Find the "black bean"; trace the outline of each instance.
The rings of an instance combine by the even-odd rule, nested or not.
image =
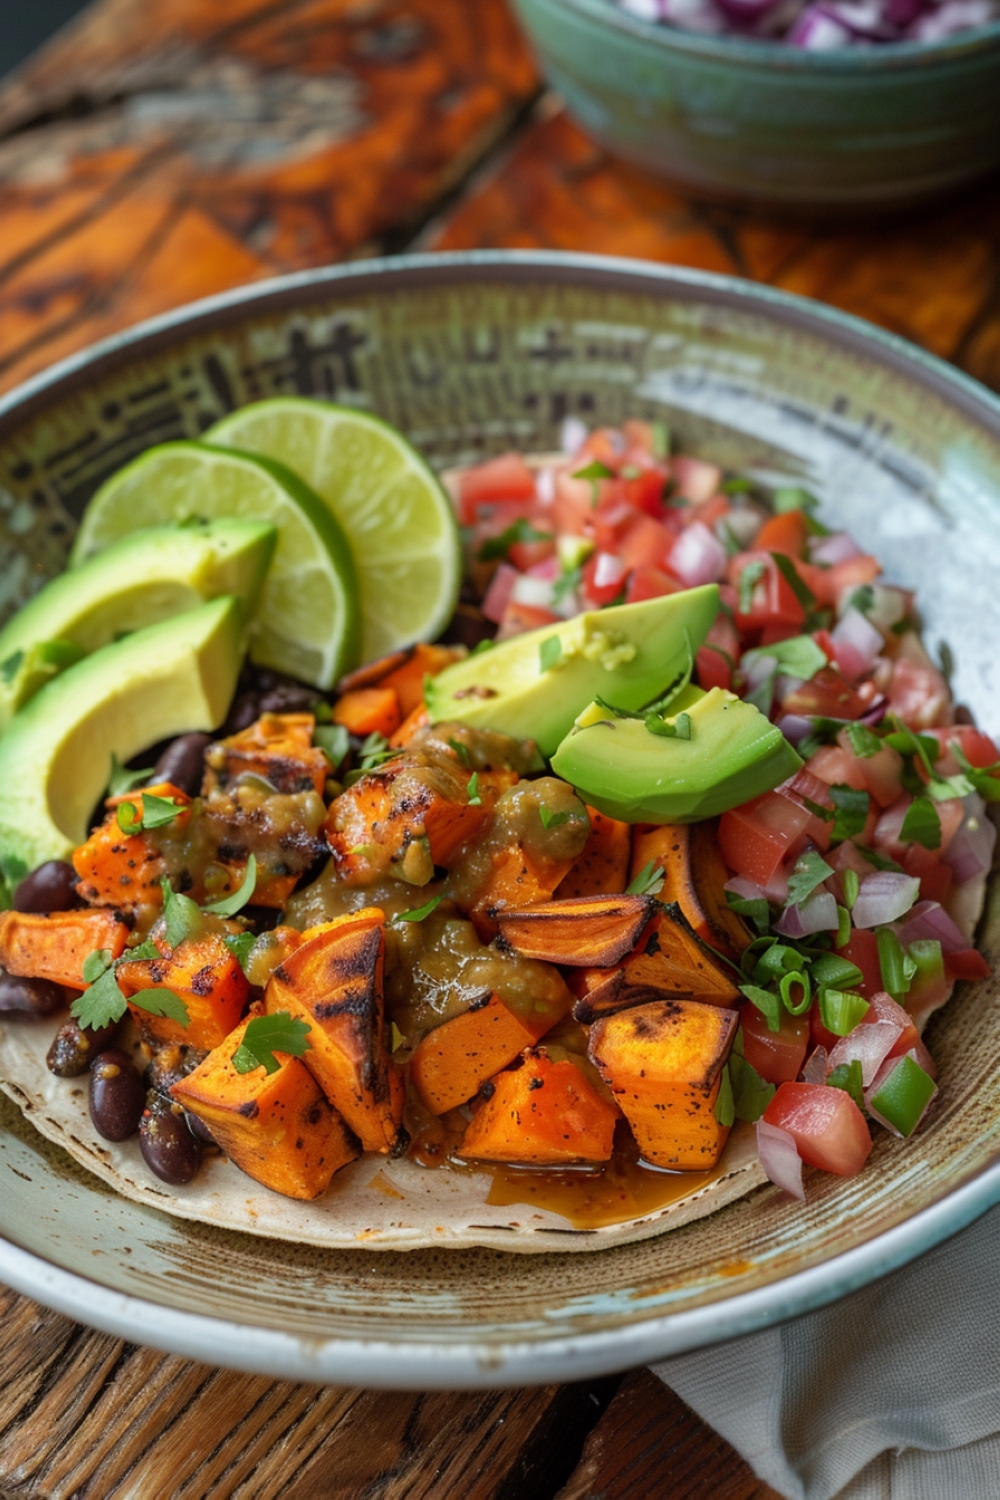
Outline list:
[[[144,1104],[144,1089],[139,1073],[130,1057],[118,1049],[108,1049],[96,1056],[90,1069],[90,1113],[95,1128],[102,1137],[111,1141],[124,1141],[134,1134],[138,1127]]]
[[[76,890],[77,875],[72,865],[66,861],[52,860],[44,863],[23,879],[16,889],[13,901],[14,909],[23,913],[46,913],[74,909],[82,904]]]
[[[190,733],[174,740],[161,755],[156,763],[151,780],[154,784],[158,782],[169,782],[192,797],[197,795],[201,788],[204,765],[204,751],[212,741],[211,736],[201,733]]]
[[[189,1130],[181,1107],[167,1102],[157,1093],[151,1091],[139,1123],[139,1140],[141,1153],[147,1165],[160,1178],[171,1185],[181,1185],[191,1181],[198,1172],[201,1156],[201,1146]]]
[[[183,1044],[169,1043],[154,1048],[145,1075],[145,1080],[150,1089],[169,1099],[171,1087],[192,1072],[205,1054]]]
[[[185,1111],[185,1118],[187,1126],[194,1138],[203,1145],[216,1145],[215,1139],[208,1125],[199,1117],[193,1113]]]
[[[289,683],[276,686],[262,695],[259,701],[259,709],[261,713],[277,713],[308,712],[313,711],[321,695],[315,690],[296,683]]]
[[[36,1016],[48,1016],[64,1007],[66,1000],[64,988],[44,979],[13,976],[0,968],[0,1013],[12,1013]]]
[[[114,1022],[105,1027],[94,1030],[80,1027],[76,1020],[70,1019],[61,1026],[48,1051],[46,1060],[49,1068],[56,1076],[67,1078],[79,1076],[87,1072],[93,1059],[112,1044],[118,1029],[118,1023]]]
[[[221,731],[223,736],[229,736],[238,733],[247,728],[259,717],[259,695],[255,692],[246,692],[240,694],[234,699]]]
[[[439,638],[445,643],[463,645],[472,650],[482,642],[493,638],[497,627],[484,617],[475,605],[460,603],[449,625]]]

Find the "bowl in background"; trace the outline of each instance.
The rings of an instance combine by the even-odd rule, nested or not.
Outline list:
[[[198,435],[233,406],[276,393],[329,397],[377,412],[400,426],[440,469],[510,449],[551,451],[568,414],[599,425],[634,416],[666,421],[680,448],[773,482],[780,474],[817,492],[827,521],[835,518],[884,561],[889,576],[917,589],[932,650],[946,637],[956,658],[955,689],[990,732],[1000,731],[1000,672],[993,626],[1000,561],[1000,399],[930,357],[842,313],[731,278],[583,256],[490,252],[357,263],[253,285],[168,314],[73,358],[0,400],[0,590],[9,609],[63,562],[75,518],[103,477],[153,442]],[[766,1185],[711,1216],[649,1240],[594,1253],[512,1255],[493,1250],[322,1251],[183,1221],[119,1196],[38,1134],[13,1103],[0,1097],[0,1280],[88,1324],[197,1359],[308,1381],[416,1388],[527,1384],[588,1377],[743,1333],[819,1306],[929,1249],[1000,1200],[1000,1102],[995,1085],[1000,1009],[996,978],[960,991],[931,1024],[927,1041],[941,1069],[941,1100],[927,1128],[905,1144],[880,1131],[864,1173],[852,1180],[811,1173],[805,1206]],[[996,967],[1000,959],[1000,880],[994,877],[979,945]]]
[[[612,152],[697,194],[714,199],[767,206],[876,215],[918,204],[1000,167],[1000,21],[935,43],[895,42],[821,52],[728,35],[707,36],[639,19],[608,0],[514,0],[515,8],[547,74],[582,127]]]

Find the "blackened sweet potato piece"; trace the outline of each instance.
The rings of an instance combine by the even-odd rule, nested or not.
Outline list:
[[[411,1059],[410,1076],[422,1101],[433,1114],[440,1115],[472,1098],[483,1083],[508,1064],[527,1047],[531,1046],[562,1017],[556,1009],[546,1017],[524,1015],[507,1006],[498,995],[484,995],[482,1003],[474,1003],[468,1010],[437,1027],[421,1040]]]
[[[243,1023],[191,1073],[171,1087],[171,1096],[208,1125],[216,1142],[238,1167],[269,1189],[294,1198],[310,1200],[324,1191],[335,1173],[360,1155],[359,1143],[326,1098],[304,1062],[281,1052],[274,1054],[279,1070],[269,1075],[262,1066],[245,1073],[237,1072],[231,1060],[242,1042],[249,1020]]]
[[[588,805],[587,810],[591,825],[591,832],[583,851],[553,893],[557,899],[569,899],[583,896],[616,894],[624,892],[628,881],[632,831],[629,825],[615,820]]]
[[[202,791],[207,793],[217,788],[226,788],[247,772],[260,777],[281,793],[291,794],[312,789],[318,794],[322,794],[329,771],[329,763],[322,750],[311,745],[316,717],[308,713],[266,714],[239,733],[210,745],[205,752],[206,771]]]
[[[650,862],[662,868],[665,877],[660,899],[665,903],[676,903],[698,937],[730,958],[738,958],[751,941],[752,935],[740,916],[728,906],[724,888],[729,877],[717,840],[718,819],[687,825],[666,825],[635,831],[631,867],[632,879]]]
[[[567,1055],[557,1061],[549,1057],[544,1046],[525,1051],[521,1067],[500,1073],[492,1080],[493,1092],[475,1115],[465,1134],[458,1154],[471,1159],[551,1165],[575,1161],[607,1161],[611,1156],[617,1112],[600,1094],[585,1072],[586,1066]]]
[[[219,1046],[238,1024],[249,997],[250,986],[239,963],[218,934],[208,933],[180,943],[170,956],[157,959],[127,961],[119,966],[116,976],[123,994],[130,999],[141,992],[161,988],[169,989],[186,1003],[189,1020],[187,1026],[166,1016],[154,1016],[139,1006],[130,1006],[130,1011],[144,1040],[154,1046],[177,1042],[206,1052]]]
[[[157,906],[162,903],[161,877],[166,873],[166,866],[155,840],[147,832],[124,833],[118,821],[118,807],[128,803],[137,818],[141,815],[143,793],[179,803],[181,807],[173,826],[180,832],[190,820],[190,796],[170,783],[160,783],[106,799],[106,818],[73,853],[72,862],[79,878],[77,888],[82,898],[91,904],[121,908],[134,908],[141,905]]]
[[[659,905],[649,927],[641,936],[634,950],[621,961],[629,983],[646,985],[680,995],[692,995],[695,1000],[724,1006],[739,1003],[740,995],[735,975],[698,940],[677,905]]]
[[[588,1052],[628,1121],[644,1159],[656,1165],[681,1170],[710,1170],[717,1160],[729,1132],[715,1118],[715,1106],[721,1083],[721,1076],[739,1020],[737,1011],[671,998],[636,1007],[598,1019],[592,1026]]]
[[[401,1072],[389,1056],[382,989],[385,945],[383,912],[372,907],[323,925],[273,972],[264,994],[267,1013],[284,1011],[310,1024],[310,1047],[304,1059],[326,1095],[368,1151],[389,1152],[397,1142],[402,1115],[403,1085]]]
[[[639,935],[653,916],[656,904],[652,898],[640,895],[583,896],[568,900],[556,900],[518,908],[497,909],[493,914],[499,926],[501,945],[524,956],[572,966],[611,967],[632,950]]]
[[[123,952],[130,928],[118,913],[105,909],[83,909],[45,914],[22,913],[12,910],[0,913],[0,967],[13,976],[44,979],[80,991],[88,986],[83,974],[83,965],[89,954],[96,950],[106,950],[114,960]]]
[[[602,982],[585,990],[574,1002],[572,1014],[576,1021],[589,1025],[602,1016],[615,1013],[634,1006],[668,998],[687,999],[694,998],[690,993],[675,991],[666,991],[662,988],[646,984],[630,982],[624,968],[618,967],[609,971],[593,971],[602,975]]]

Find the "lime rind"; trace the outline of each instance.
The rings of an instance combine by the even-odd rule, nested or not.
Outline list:
[[[325,689],[356,662],[360,643],[357,581],[350,547],[331,512],[300,476],[275,459],[192,441],[182,441],[155,446],[109,478],[88,504],[69,559],[72,567],[124,535],[148,524],[228,517],[271,521],[278,529],[278,543],[250,629],[249,655],[257,664],[285,672]]]
[[[292,467],[329,506],[350,542],[357,570],[362,619],[361,657],[367,661],[420,639],[435,639],[449,622],[457,601],[462,569],[460,540],[451,502],[436,474],[396,428],[369,413],[312,398],[274,397],[235,411],[206,432],[206,442],[270,456]]]

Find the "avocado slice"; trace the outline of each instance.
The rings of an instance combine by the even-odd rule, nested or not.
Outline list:
[[[643,718],[617,718],[594,702],[581,715],[552,758],[553,770],[576,789],[585,801],[607,815],[624,822],[685,823],[712,817],[774,788],[796,772],[804,762],[778,729],[753,705],[718,687],[706,692],[690,686],[670,703],[665,723],[676,727],[681,714],[686,715],[690,738],[669,737],[649,731]]]
[[[0,742],[0,866],[11,885],[47,859],[64,859],[87,837],[89,817],[108,783],[112,752],[124,762],[146,747],[184,732],[212,730],[223,721],[238,678],[244,643],[244,617],[238,599],[226,595],[102,647],[46,684],[16,716]]]
[[[616,705],[633,711],[655,698],[688,671],[718,612],[718,585],[711,584],[634,604],[609,607],[513,637],[482,652],[476,652],[426,682],[425,697],[431,722],[458,720],[536,742],[542,755],[551,755],[589,701],[598,696],[609,698]]]
[[[239,596],[247,618],[251,617],[277,542],[277,529],[268,522],[220,520],[191,526],[163,526],[136,531],[46,584],[0,631],[0,732],[40,687],[68,665],[130,632],[193,608],[203,601],[223,595]]]

